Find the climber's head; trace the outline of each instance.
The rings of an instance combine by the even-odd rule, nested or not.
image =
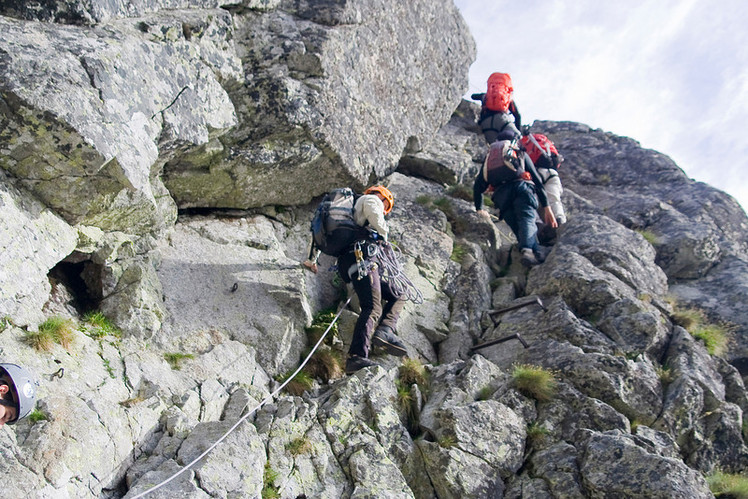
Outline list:
[[[0,363],[0,426],[6,424],[14,424],[17,420],[27,416],[31,411],[34,405],[36,392],[36,387],[29,372],[25,369],[15,364],[7,363]]]
[[[394,206],[394,198],[391,192],[385,187],[381,185],[377,185],[369,187],[365,190],[364,194],[373,194],[378,196],[382,201],[384,205],[384,213],[385,215],[389,214]]]

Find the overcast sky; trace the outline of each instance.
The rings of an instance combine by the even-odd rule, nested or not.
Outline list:
[[[487,77],[495,70],[511,74],[515,90],[514,96],[525,124],[537,120],[574,121],[637,140],[643,147],[654,149],[671,157],[690,177],[728,192],[748,211],[748,1],[741,0],[475,0],[455,0],[476,41],[477,59],[470,69],[470,93],[485,91]]]

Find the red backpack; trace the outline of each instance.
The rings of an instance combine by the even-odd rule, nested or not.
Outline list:
[[[510,103],[512,102],[513,88],[511,78],[509,74],[496,72],[489,76],[487,84],[487,90],[484,103],[485,107],[491,111],[508,112]]]
[[[551,163],[555,165],[552,159],[554,156],[560,158],[560,157],[554,143],[544,135],[535,133],[535,134],[525,135],[521,137],[521,143],[527,152],[534,164],[537,164],[541,156],[542,155],[546,157]]]

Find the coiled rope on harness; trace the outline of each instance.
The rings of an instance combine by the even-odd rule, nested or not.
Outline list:
[[[390,243],[379,244],[379,249],[378,260],[383,270],[382,278],[389,283],[392,291],[395,296],[409,300],[417,304],[423,303],[423,295],[410,280],[404,272],[402,266],[400,257],[401,253],[398,247],[396,255],[395,251]]]
[[[305,366],[322,343],[329,332],[340,316],[341,313],[350,302],[353,297],[349,297],[345,303],[340,307],[334,318],[321,336],[308,355],[295,371],[273,392],[270,394],[249,412],[243,416],[214,443],[198,456],[180,470],[165,480],[151,488],[133,497],[132,499],[138,499],[146,496],[146,495],[159,489],[173,480],[189,469],[199,461],[206,456],[233,432],[236,428],[265,404],[274,398]]]

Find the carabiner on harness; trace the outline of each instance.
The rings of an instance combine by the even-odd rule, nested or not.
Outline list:
[[[360,242],[356,242],[354,246],[354,252],[358,273],[357,279],[360,280],[367,276],[368,276],[368,272],[365,259],[364,261],[363,253]]]

